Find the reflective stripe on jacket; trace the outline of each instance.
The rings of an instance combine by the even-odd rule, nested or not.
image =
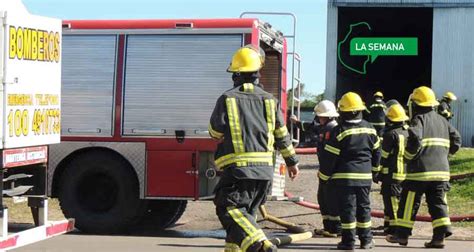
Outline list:
[[[357,123],[350,123],[345,121],[335,127],[331,134],[331,137],[325,146],[322,154],[328,165],[320,166],[320,178],[324,180],[324,178],[333,180],[337,185],[356,186],[370,186],[372,182],[372,169],[379,169],[380,155],[380,141],[373,126],[364,119]]]
[[[449,170],[448,153],[454,154],[461,147],[461,138],[459,133],[448,121],[443,118],[433,110],[425,113],[416,115],[411,122],[407,144],[405,150],[404,157],[408,160],[407,167],[407,173],[406,180],[423,181],[449,181],[450,175]]]
[[[382,156],[381,163],[382,168],[381,170],[382,176],[384,183],[394,180],[403,181],[406,175],[406,169],[404,159],[404,153],[408,135],[408,126],[399,124],[399,125],[386,128],[382,143],[381,156]]]
[[[225,92],[218,100],[210,120],[209,131],[211,137],[222,141],[218,146],[215,156],[215,163],[217,168],[222,170],[229,167],[246,168],[244,167],[256,168],[257,173],[259,169],[267,170],[267,173],[273,169],[274,161],[273,151],[275,147],[280,151],[287,165],[293,165],[298,162],[296,156],[288,131],[285,125],[277,102],[272,95],[266,92],[257,85],[246,83],[245,84],[235,87]],[[258,178],[259,174],[256,175],[253,171],[254,178]]]

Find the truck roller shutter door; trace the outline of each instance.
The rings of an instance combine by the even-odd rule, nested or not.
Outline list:
[[[115,60],[116,46],[116,36],[112,35],[67,35],[63,37],[62,89],[62,135],[69,136],[85,135],[90,136],[112,136],[112,131],[113,104],[114,84]]]
[[[230,89],[233,85],[231,78],[231,74],[226,72],[233,54],[242,44],[242,35],[220,35],[210,34],[208,35],[129,35],[127,39],[127,47],[125,73],[124,104],[124,125],[123,131],[125,135],[175,135],[175,130],[184,130],[187,137],[208,137],[207,130],[209,119],[218,97],[226,90]]]

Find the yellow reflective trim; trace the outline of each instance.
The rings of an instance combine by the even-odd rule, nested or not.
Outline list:
[[[241,131],[240,125],[239,112],[238,114],[236,99],[234,98],[227,98],[226,101],[229,123],[234,151],[236,153],[240,153],[245,151],[244,149]]]
[[[410,173],[409,172],[406,176],[407,181],[408,180],[419,181],[449,181],[450,177],[450,172],[448,171],[432,171],[428,172]]]
[[[366,222],[357,222],[356,225],[357,228],[370,228],[372,226],[372,222],[370,221]]]
[[[354,222],[350,223],[341,223],[341,228],[344,229],[355,229],[357,224],[355,223],[357,222]]]
[[[370,173],[335,173],[330,177],[333,179],[362,179],[360,180],[368,179],[372,179],[372,174]]]
[[[384,221],[389,221],[390,219],[390,217],[388,216],[384,216]]]
[[[403,176],[404,172],[404,155],[405,143],[405,139],[404,135],[398,135],[399,137],[399,146],[397,158],[397,169],[396,173],[393,174],[393,177],[397,176],[398,177]],[[395,175],[396,174],[398,175]]]
[[[393,196],[389,199],[391,199],[392,209],[395,220],[397,219],[397,215],[399,204],[399,199],[397,197]]]
[[[336,155],[340,155],[340,149],[339,149],[328,144],[326,144],[324,148],[324,150],[325,150]]]
[[[411,221],[412,211],[416,192],[410,191],[409,191],[406,199],[404,211],[403,218],[402,220],[405,221]]]
[[[413,153],[413,154],[407,151],[404,151],[404,158],[408,160],[412,160],[416,155],[418,153]]]
[[[382,158],[383,158],[387,159],[390,153],[385,151],[384,151],[382,148],[381,153]]]
[[[397,226],[400,226],[405,227],[411,229],[412,229],[414,225],[414,221],[408,221],[401,219],[397,219],[396,222],[395,222]]]
[[[250,83],[245,83],[243,84],[244,90],[244,92],[248,92],[250,93],[254,92],[254,85]]]
[[[288,133],[287,127],[285,126],[283,126],[279,128],[274,131],[274,134],[276,138],[281,138],[285,137]]]
[[[389,172],[389,168],[387,167],[383,167],[382,170],[382,174],[388,174]]]
[[[329,215],[322,215],[322,219],[325,220],[329,220]]]
[[[329,216],[328,219],[332,221],[340,221],[340,217],[338,216]]]
[[[295,149],[294,149],[292,144],[290,142],[290,145],[285,148],[280,149],[280,151],[283,157],[286,158],[290,157],[296,154]]]
[[[370,123],[374,126],[384,126],[387,124],[385,122],[375,123],[377,122],[372,122]]]
[[[244,231],[248,236],[252,236],[257,230],[245,217],[240,210],[234,207],[228,207],[227,210],[229,214],[232,218]]]
[[[376,130],[372,128],[353,128],[344,131],[337,135],[336,138],[339,142],[340,141],[344,138],[349,135],[360,134],[371,134],[376,135]]]
[[[272,99],[266,99],[265,102],[266,113],[267,125],[268,130],[267,135],[268,139],[267,148],[268,151],[273,151],[274,149],[273,145],[274,145],[275,138],[274,134],[275,126],[275,101]]]
[[[211,124],[209,124],[208,129],[209,133],[212,138],[220,139],[225,135],[222,133],[217,131],[212,128]]]
[[[381,170],[381,166],[377,166],[379,167],[372,167],[372,171],[376,172],[380,172]]]
[[[451,222],[449,217],[445,217],[437,219],[436,219],[432,221],[432,227],[435,228],[443,226],[447,226],[451,225]]]
[[[216,167],[220,169],[230,164],[234,163],[238,166],[246,166],[248,162],[267,163],[271,166],[273,165],[273,153],[271,152],[249,152],[247,153],[232,153],[221,157],[216,160],[215,161]]]
[[[392,179],[400,181],[402,181],[406,179],[406,174],[398,174],[394,173],[392,177]]]
[[[320,171],[318,173],[319,178],[325,181],[327,181],[330,177],[324,174]]]
[[[382,104],[373,104],[369,107],[371,108],[375,107],[379,107],[386,108],[386,106]]]
[[[448,139],[440,138],[424,138],[426,139],[422,139],[422,145],[423,147],[430,146],[440,146],[449,148],[450,146],[450,142]]]
[[[227,243],[226,241],[225,245],[224,252],[241,252],[240,246],[234,243]]]
[[[377,135],[377,139],[373,147],[373,149],[376,149],[380,147],[380,139]]]
[[[260,229],[253,234],[253,235],[245,237],[241,244],[242,251],[244,252],[253,244],[258,241],[260,241],[266,239],[266,237],[262,230]]]

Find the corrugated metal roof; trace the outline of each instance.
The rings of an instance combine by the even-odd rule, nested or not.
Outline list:
[[[448,7],[474,7],[474,0],[328,0],[328,3],[334,5],[334,6],[361,7],[365,6],[370,7],[378,7],[382,6],[387,7],[437,7],[441,8]]]
[[[472,31],[472,24],[474,24],[474,8],[458,8],[454,9],[434,9],[433,22],[433,43],[432,74],[432,86],[438,97],[442,97],[445,92],[450,91],[454,92],[459,99],[453,103],[454,118],[451,122],[461,133],[463,142],[463,146],[474,146],[474,86],[473,82],[474,78],[474,52],[471,47],[474,43],[474,34]]]

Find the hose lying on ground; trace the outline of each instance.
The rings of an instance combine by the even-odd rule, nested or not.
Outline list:
[[[450,216],[450,218],[451,222],[470,221],[474,221],[474,215],[467,215],[465,216]],[[293,202],[299,205],[304,207],[313,209],[318,210],[320,209],[319,205],[314,203],[302,200],[300,201]],[[430,216],[423,216],[417,215],[416,217],[416,221],[429,222],[433,221],[432,220]],[[383,211],[373,210],[371,212],[371,216],[373,217],[380,218],[384,218],[384,215]],[[293,198],[294,197],[291,193],[285,192],[285,196],[289,198]]]

